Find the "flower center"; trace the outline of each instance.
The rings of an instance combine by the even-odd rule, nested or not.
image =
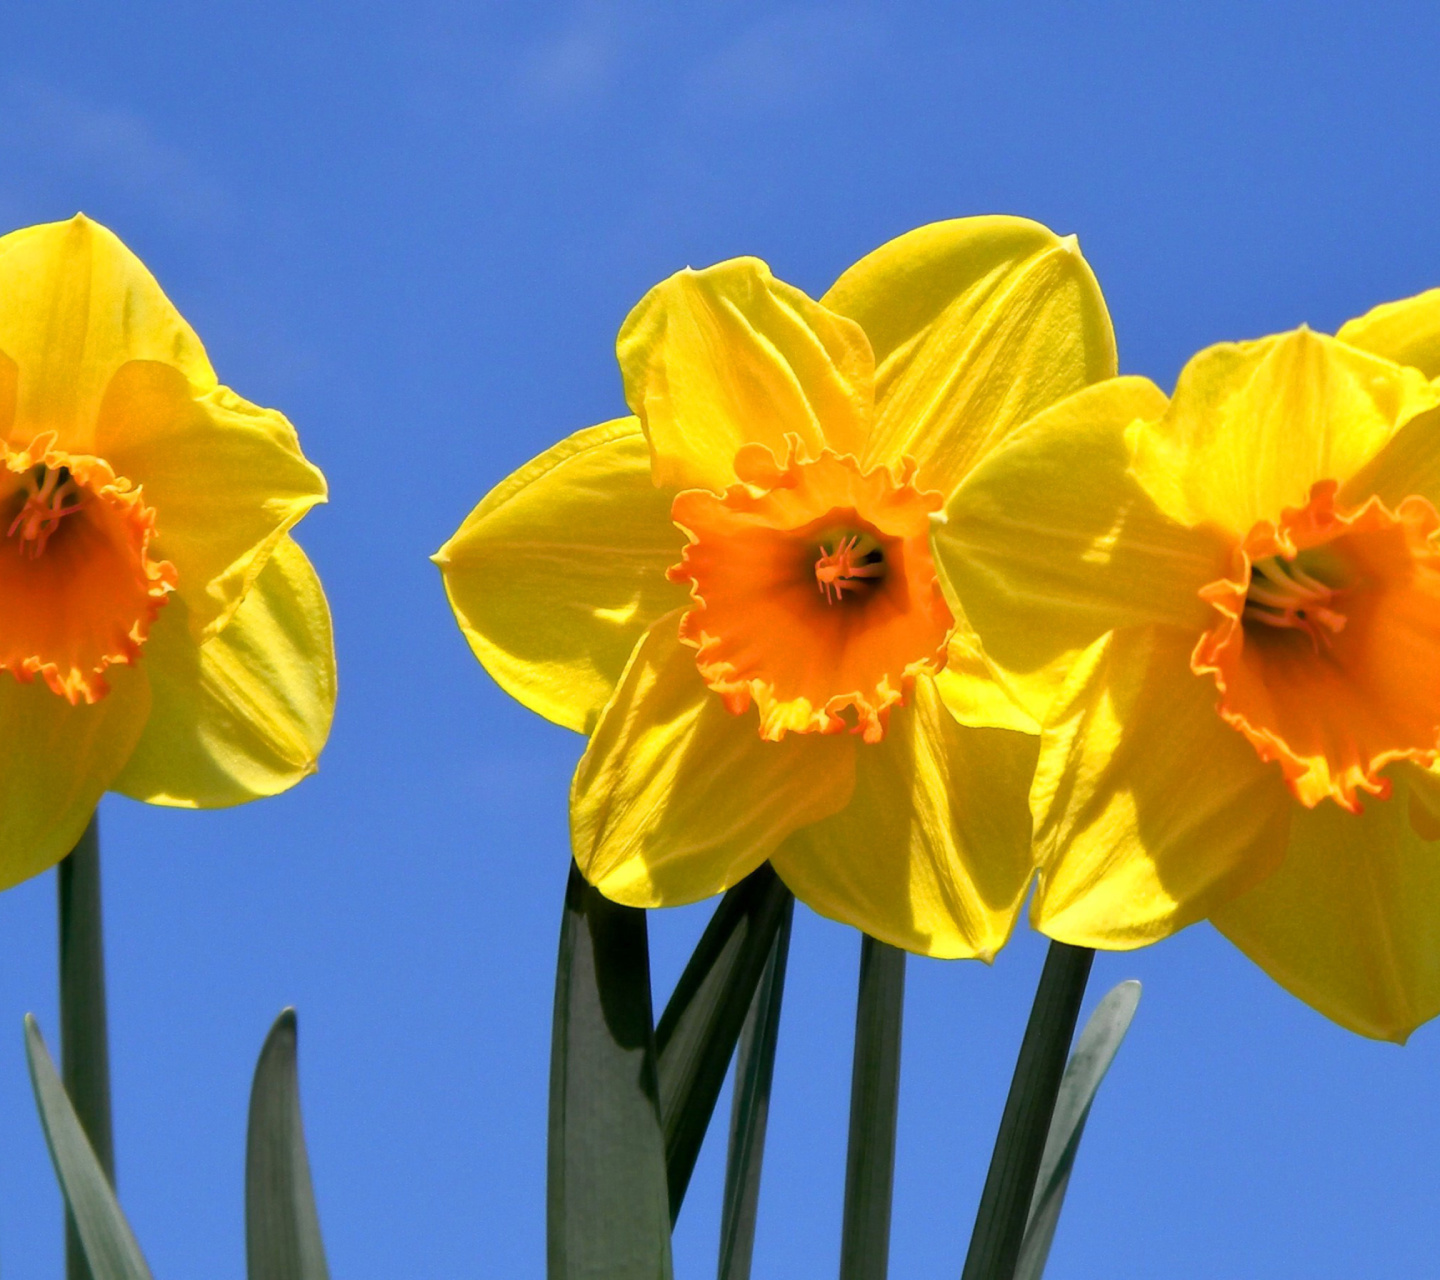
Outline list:
[[[877,539],[867,533],[842,528],[822,534],[817,544],[817,556],[814,566],[815,579],[827,602],[833,604],[844,600],[846,590],[854,593],[852,599],[863,598],[863,592],[876,589],[886,570],[884,553]]]
[[[1318,652],[1320,644],[1344,629],[1347,618],[1333,607],[1338,591],[1310,573],[1305,566],[1306,552],[1294,557],[1271,556],[1253,562],[1243,610],[1243,623],[1304,631]]]
[[[98,701],[109,689],[103,673],[109,665],[133,663],[176,578],[173,565],[150,557],[155,515],[131,486],[97,458],[66,454],[53,448],[53,436],[44,435],[22,451],[0,444],[0,670],[26,683],[41,675],[52,691],[73,703]]]
[[[20,539],[24,553],[35,559],[44,553],[46,545],[65,517],[78,512],[83,504],[83,497],[65,465],[53,469],[41,463],[26,474],[23,482],[26,499],[9,526],[6,537]]]
[[[854,458],[825,451],[815,460],[801,459],[795,443],[783,466],[767,450],[747,447],[735,461],[740,482],[722,496],[694,489],[677,495],[671,516],[691,539],[671,579],[689,584],[694,603],[681,622],[681,639],[695,647],[700,675],[736,715],[757,706],[761,737],[776,741],[789,732],[855,732],[871,743],[883,738],[890,708],[903,702],[917,675],[942,669],[953,619],[944,602],[928,547],[929,518],[942,499],[914,488],[908,470],[897,478],[886,467],[863,473]]]
[[[1191,658],[1192,671],[1212,676],[1221,695],[1217,710],[1224,720],[1246,736],[1262,759],[1278,761],[1293,795],[1311,808],[1328,796],[1352,812],[1360,812],[1360,792],[1387,797],[1391,786],[1381,771],[1394,760],[1407,759],[1429,766],[1440,752],[1440,646],[1440,553],[1429,542],[1440,521],[1428,500],[1410,496],[1392,512],[1376,498],[1350,511],[1336,508],[1334,481],[1314,485],[1306,507],[1286,510],[1278,522],[1260,521],[1236,550],[1235,574],[1203,589],[1200,595],[1216,608],[1220,620],[1200,640]]]

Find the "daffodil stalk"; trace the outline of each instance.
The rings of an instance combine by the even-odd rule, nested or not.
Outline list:
[[[1015,1272],[1055,1106],[1094,954],[1093,950],[1052,942],[1049,948],[1002,1116],[962,1275],[962,1280],[1008,1280]]]
[[[59,948],[59,1000],[62,1044],[62,1079],[80,1124],[111,1187],[115,1181],[103,940],[101,878],[98,815],[93,815],[75,847],[57,867]],[[66,1267],[68,1280],[91,1280],[91,1271],[67,1206],[66,1227]]]
[[[840,1263],[840,1280],[884,1280],[888,1268],[895,1146],[898,1109],[906,952],[865,936],[861,946]]]

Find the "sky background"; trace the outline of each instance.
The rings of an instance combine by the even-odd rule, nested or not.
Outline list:
[[[8,0],[0,59],[0,231],[85,210],[139,253],[202,337],[223,382],[291,417],[333,496],[299,528],[335,611],[342,694],[321,773],[284,797],[228,812],[190,815],[108,798],[101,811],[120,1197],[158,1279],[243,1277],[242,1156],[250,1074],[268,1025],[284,1004],[299,1007],[303,1102],[322,1222],[336,1279],[543,1275],[545,1115],[554,954],[566,869],[565,792],[582,740],[511,704],[468,654],[427,558],[494,483],[564,434],[624,412],[612,343],[620,321],[648,287],[680,267],[751,253],[815,296],[867,250],[922,222],[989,211],[1028,215],[1079,238],[1111,305],[1123,371],[1172,380],[1198,347],[1308,323],[1326,331],[1375,304],[1440,284],[1440,10],[1432,4],[1116,4],[511,2],[218,5]],[[1405,1049],[1363,1041],[1299,1004],[1204,924],[1145,952],[1098,958],[1087,1004],[1132,975],[1145,983],[1137,1020],[1094,1109],[1052,1256],[1050,1278],[1419,1275],[1440,1254],[1440,1027],[1423,1027]],[[994,966],[915,960],[909,965],[891,1275],[957,1275],[1044,947],[1023,925]],[[799,909],[791,954],[758,1230],[756,1280],[834,1275],[838,1251],[858,935]],[[0,896],[0,1267],[8,1277],[59,1276],[61,1210],[25,1076],[20,1019],[32,1009],[57,1049],[53,872]],[[723,1156],[723,1119],[704,1154],[675,1236],[677,1276],[713,1275]],[[657,1000],[667,993],[709,908],[652,915]]]

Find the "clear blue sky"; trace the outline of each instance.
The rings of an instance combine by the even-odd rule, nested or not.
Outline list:
[[[546,1076],[556,929],[566,868],[564,794],[581,740],[510,704],[468,655],[427,558],[492,484],[561,435],[624,411],[611,347],[619,321],[648,286],[679,267],[751,252],[817,295],[851,260],[914,224],[982,211],[1024,214],[1078,235],[1112,306],[1123,368],[1169,384],[1195,348],[1305,323],[1328,330],[1377,302],[1440,284],[1440,10],[1430,3],[838,4],[583,2],[196,5],[8,2],[0,60],[0,228],[88,213],[111,226],[144,258],[205,341],[223,382],[290,415],[333,493],[300,529],[335,610],[341,670],[339,718],[320,774],[285,797],[227,813],[185,815],[108,799],[103,811],[120,1192],[157,1277],[241,1277],[243,1131],[249,1076],[268,1023],[285,1003],[299,1006],[304,1103],[323,1225],[336,1278],[542,1275]],[[1404,1050],[1359,1040],[1288,997],[1205,925],[1144,953],[1099,958],[1088,1003],[1123,976],[1146,984],[1137,1022],[1096,1107],[1055,1247],[1052,1278],[1423,1275],[1440,1255],[1440,1027],[1424,1027]],[[891,1271],[899,1279],[957,1274],[1043,946],[1023,928],[995,965],[911,963]],[[857,936],[798,912],[759,1225],[757,1278],[833,1275],[838,1236]],[[55,1046],[54,876],[0,895],[0,1267],[11,1276],[58,1276],[60,1209],[24,1075],[20,1017],[34,1009]],[[722,1152],[711,1142],[676,1233],[678,1275],[712,1275]],[[702,906],[653,919],[658,989],[665,992],[706,915]]]

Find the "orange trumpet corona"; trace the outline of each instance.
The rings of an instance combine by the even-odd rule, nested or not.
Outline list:
[[[746,446],[735,461],[740,483],[720,497],[703,490],[684,491],[675,498],[671,517],[691,538],[670,578],[689,585],[694,604],[680,624],[681,639],[695,648],[700,675],[736,715],[757,705],[761,737],[774,742],[789,732],[856,733],[869,743],[882,740],[890,708],[903,702],[918,673],[941,670],[954,620],[943,598],[927,543],[930,514],[941,506],[941,495],[918,491],[908,465],[897,478],[885,466],[863,472],[854,458],[827,450],[807,461],[793,440],[784,466],[764,446]]]
[[[26,683],[39,674],[53,691],[73,703],[94,703],[107,693],[106,667],[134,662],[177,577],[173,565],[149,555],[155,531],[155,512],[143,503],[141,494],[99,459],[56,451],[52,435],[43,435],[22,451],[0,446],[0,598],[8,603],[0,620],[0,667]]]
[[[1359,791],[1388,798],[1391,784],[1380,772],[1391,761],[1406,759],[1430,765],[1440,744],[1440,685],[1433,677],[1440,664],[1440,555],[1428,541],[1440,521],[1427,499],[1409,496],[1392,513],[1376,497],[1349,511],[1337,507],[1335,481],[1317,482],[1305,507],[1285,510],[1278,522],[1258,522],[1237,550],[1234,576],[1209,585],[1200,593],[1222,616],[1196,647],[1191,668],[1216,680],[1221,718],[1245,735],[1263,759],[1278,761],[1293,795],[1311,808],[1328,795],[1350,812],[1360,812]]]

